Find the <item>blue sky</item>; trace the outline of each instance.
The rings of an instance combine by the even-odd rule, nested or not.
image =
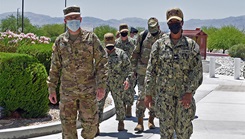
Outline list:
[[[147,19],[153,16],[159,19],[159,21],[165,21],[166,19],[165,13],[167,9],[174,7],[178,7],[182,9],[184,13],[184,20],[195,19],[217,19],[224,18],[232,16],[236,16],[245,15],[245,0],[67,0],[67,5],[77,5],[81,7],[82,16],[90,16],[106,20],[111,19],[120,19],[128,17],[137,17]],[[31,12],[41,14],[48,15],[52,17],[63,17],[63,9],[65,5],[65,0],[24,0],[24,12]],[[21,12],[22,8],[22,0],[0,0],[0,13],[11,12],[16,12],[19,7]]]

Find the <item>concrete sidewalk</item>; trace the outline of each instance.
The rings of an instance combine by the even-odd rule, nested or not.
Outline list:
[[[208,73],[204,73],[204,80],[202,85],[198,89],[195,95],[197,106],[197,110],[196,114],[199,118],[194,120],[194,132],[191,139],[232,139],[244,139],[245,137],[245,84],[245,79],[235,80],[234,77],[228,76],[216,75],[216,78],[209,78]],[[135,104],[133,107],[133,117],[125,119],[125,125],[126,131],[118,132],[117,129],[117,122],[115,119],[115,115],[105,121],[101,123],[100,127],[101,133],[96,139],[131,139],[135,138],[142,139],[160,139],[159,130],[159,126],[158,119],[155,119],[155,123],[157,128],[153,130],[149,130],[147,126],[148,116],[148,111],[146,111],[145,116],[144,123],[145,131],[140,134],[134,132],[134,128],[137,124],[137,120],[135,116]],[[49,135],[39,137],[35,137],[31,139],[61,139],[61,133],[52,134],[50,131]],[[7,136],[1,136],[5,133],[0,130],[0,139],[1,139]],[[78,129],[78,135],[79,139],[83,139],[80,135],[81,129]],[[11,132],[13,134],[19,134],[21,133]],[[50,126],[45,128],[49,131]],[[32,130],[32,135],[34,132]]]

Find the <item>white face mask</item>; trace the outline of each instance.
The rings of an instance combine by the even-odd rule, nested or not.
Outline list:
[[[67,20],[67,26],[71,31],[76,32],[80,27],[80,20]]]

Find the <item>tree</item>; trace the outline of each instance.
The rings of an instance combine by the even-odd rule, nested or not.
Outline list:
[[[51,38],[51,41],[54,41],[56,38],[57,37],[64,32],[64,24],[48,24],[44,25],[39,29],[42,30],[43,34],[43,36],[46,36]]]
[[[111,27],[108,25],[105,25],[97,27],[94,29],[94,32],[102,42],[104,39],[104,34],[108,33],[109,32],[114,34],[115,35],[117,31],[117,29],[113,27]]]
[[[219,29],[214,27],[210,26],[212,27],[202,27],[202,29],[207,35],[208,33],[207,43],[207,47],[210,52],[214,51],[212,50],[215,49],[215,45],[211,44],[215,41],[213,41],[214,37],[213,37],[218,30]]]
[[[22,27],[18,25],[18,27],[17,26],[17,20],[15,16],[13,15],[11,15],[6,18],[1,20],[1,26],[0,24],[1,31],[5,32],[5,31],[9,30],[13,31],[17,31],[18,28],[19,27]]]
[[[211,27],[212,28],[208,28],[205,30],[206,28],[202,29],[208,34],[208,49],[212,50],[214,49],[223,50],[223,53],[231,47],[238,44],[245,43],[245,34],[234,26],[231,25],[227,26],[223,26],[223,27],[219,29]]]
[[[1,31],[5,32],[5,31],[9,30],[17,33],[21,31],[19,30],[22,26],[22,18],[21,16],[17,16],[19,17],[18,20],[18,25],[17,23],[17,19],[13,14],[9,16],[8,16],[4,19],[1,20],[1,25],[0,27]],[[22,33],[29,33],[29,32],[39,35],[41,33],[38,26],[33,26],[30,21],[26,16],[24,19],[24,32]]]

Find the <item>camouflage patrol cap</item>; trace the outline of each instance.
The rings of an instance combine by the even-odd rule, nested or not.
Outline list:
[[[124,23],[122,24],[120,24],[119,28],[119,32],[128,31],[128,25]]]
[[[104,42],[106,47],[109,46],[114,46],[115,42],[115,38],[113,34],[111,33],[106,33],[104,36]]]
[[[167,10],[166,14],[167,22],[168,22],[172,19],[176,19],[180,21],[183,21],[183,11],[182,13],[181,9],[177,8],[173,8],[168,10]]]
[[[71,15],[80,15],[80,7],[79,7],[75,5],[67,7],[66,6],[63,10],[63,12],[65,17]]]
[[[159,25],[158,21],[155,17],[151,17],[148,21],[148,29],[150,33],[156,33],[159,29]]]

